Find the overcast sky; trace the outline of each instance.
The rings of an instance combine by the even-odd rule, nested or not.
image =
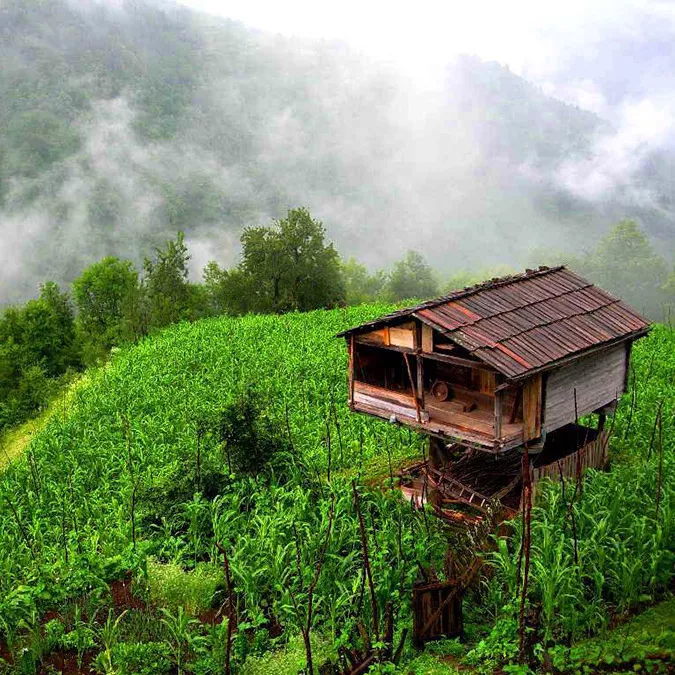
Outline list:
[[[551,89],[553,93],[601,113],[603,104],[592,84],[577,74],[574,82],[561,81],[560,72],[566,67],[570,55],[583,53],[589,44],[596,44],[614,36],[619,40],[631,40],[631,34],[646,30],[645,26],[662,22],[675,25],[675,0],[567,0],[563,2],[547,0],[461,0],[400,2],[361,0],[342,0],[338,2],[317,2],[313,0],[288,0],[284,2],[259,0],[178,0],[183,4],[241,21],[254,27],[291,36],[338,39],[379,59],[393,61],[415,74],[427,73],[430,78],[456,53],[468,53],[506,64],[514,71]]]

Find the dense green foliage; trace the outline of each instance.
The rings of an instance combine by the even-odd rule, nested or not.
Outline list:
[[[176,241],[168,241],[164,249],[156,249],[154,259],[146,259],[144,265],[144,283],[148,309],[148,319],[151,326],[160,328],[190,317],[188,313],[190,295],[188,283],[188,265],[189,255],[184,240],[184,234],[179,232]]]
[[[564,262],[583,275],[628,303],[653,321],[667,321],[669,313],[675,299],[675,288],[672,284],[672,269],[665,257],[654,246],[636,222],[632,220],[622,220],[598,242],[598,246],[582,255],[573,256],[543,252],[538,261]]]
[[[420,253],[415,251],[409,251],[404,259],[395,263],[391,271],[386,288],[386,293],[393,302],[418,297],[425,298],[438,296],[438,284],[430,267]]]
[[[139,321],[134,318],[139,309],[140,292],[138,274],[130,261],[124,261],[111,257],[107,257],[90,266],[73,282],[73,298],[78,312],[78,325],[81,335],[84,363],[91,363],[107,353],[111,347],[133,339],[138,335]]]
[[[345,292],[339,256],[332,243],[324,243],[325,230],[322,224],[314,219],[306,208],[290,209],[286,218],[277,221],[270,227],[248,227],[242,234],[242,260],[238,268],[229,272],[220,270],[216,263],[210,263],[205,272],[205,279],[216,309],[222,312],[243,314],[250,311],[260,313],[278,313],[290,311],[306,311],[323,307],[329,308],[345,303]]]
[[[356,309],[268,317],[224,318],[183,325],[123,351],[79,393],[67,418],[52,422],[32,448],[30,457],[13,464],[2,476],[2,580],[0,616],[8,636],[34,611],[88,587],[134,561],[133,537],[136,541],[136,555],[155,554],[159,559],[190,566],[219,557],[213,542],[226,543],[243,616],[258,627],[273,619],[281,623],[287,636],[297,633],[300,619],[292,608],[289,592],[301,601],[307,583],[295,575],[295,537],[308,574],[313,570],[331,502],[335,502],[335,522],[323,573],[315,592],[316,622],[336,638],[346,640],[353,624],[354,597],[359,593],[361,569],[360,539],[348,477],[341,471],[379,456],[384,442],[394,457],[422,448],[410,435],[346,411],[344,373],[346,358],[343,342],[332,337],[338,330],[387,310],[378,305]],[[362,506],[376,549],[372,561],[380,612],[391,598],[405,617],[410,608],[402,599],[417,573],[417,561],[442,560],[443,540],[435,524],[424,525],[420,516],[392,495],[364,493]],[[254,383],[266,412],[263,424],[254,422],[258,438],[282,437],[276,452],[285,446],[282,468],[274,465],[249,478],[233,463],[230,475],[226,450],[251,443],[250,437],[229,433],[238,422],[246,427],[246,416],[231,414],[243,388]],[[333,472],[329,483],[324,482],[329,460]],[[131,495],[135,495],[134,523],[130,516]]]
[[[285,219],[273,222],[272,226],[248,227],[242,236],[242,259],[239,265],[228,270],[211,261],[205,266],[202,284],[189,282],[187,272],[190,255],[182,232],[156,250],[153,258],[145,260],[144,275],[140,278],[131,262],[109,257],[88,267],[73,283],[74,308],[77,315],[75,337],[68,322],[50,326],[53,339],[69,345],[70,366],[98,364],[104,359],[110,348],[138,339],[151,331],[182,320],[196,320],[206,316],[295,311],[379,301],[401,301],[438,295],[439,276],[418,252],[410,251],[390,269],[371,273],[353,258],[343,263],[332,243],[325,242],[325,229],[305,208],[290,209]],[[549,253],[537,260],[552,263],[564,262],[656,320],[669,320],[675,289],[675,272],[668,273],[669,267],[634,221],[622,221],[601,240],[597,249],[572,259]],[[0,418],[0,428],[22,421],[42,407],[56,387],[51,378],[62,375],[65,366],[41,350],[42,332],[23,331],[23,349],[11,346],[17,341],[6,332],[1,362],[7,411]],[[512,271],[505,267],[477,271],[458,271],[444,283],[445,292]],[[8,326],[18,310],[14,307],[6,312]],[[60,300],[66,312],[68,301],[64,295]]]
[[[7,309],[0,317],[0,429],[18,423],[47,403],[54,388],[55,380],[66,373],[69,367],[79,364],[76,342],[74,315],[68,298],[55,283],[46,283],[42,288],[38,299],[29,301],[23,307]]]
[[[325,538],[332,503],[335,513],[325,561],[314,594],[313,632],[333,645],[353,643],[356,618],[373,627],[368,594],[358,603],[363,576],[359,530],[349,481],[370,466],[386,473],[388,464],[406,456],[420,457],[423,440],[412,433],[347,411],[344,344],[332,336],[341,329],[384,313],[390,307],[374,305],[305,314],[216,318],[177,326],[122,350],[79,391],[66,417],[52,420],[32,444],[30,452],[7,469],[0,480],[1,547],[0,606],[3,633],[13,642],[23,642],[21,626],[32,626],[40,612],[139,565],[147,556],[188,570],[220,567],[217,542],[228,550],[240,616],[256,638],[238,638],[234,657],[237,664],[282,644],[301,630],[307,591]],[[621,406],[612,442],[613,472],[588,475],[572,506],[578,528],[580,565],[575,565],[567,502],[563,505],[559,487],[552,486],[533,516],[532,574],[529,593],[528,633],[542,654],[560,640],[586,635],[604,627],[609,619],[663,593],[671,581],[673,564],[672,502],[674,491],[672,412],[675,401],[671,382],[675,337],[670,330],[658,328],[635,351],[635,409]],[[426,519],[390,492],[360,488],[379,610],[391,599],[395,603],[397,633],[410,622],[410,588],[421,562],[442,569],[445,539],[435,518]],[[514,657],[516,537],[503,543],[493,557],[496,573],[471,602],[484,621],[496,622],[496,629],[469,657],[482,666]],[[207,633],[173,602],[168,614],[147,640],[169,646],[153,654],[171,663],[180,658],[190,672],[212,672],[221,662],[223,633]],[[218,606],[223,591],[213,592],[213,575],[200,571],[189,587],[192,607],[205,595]],[[228,446],[234,460],[244,448],[258,447],[271,461],[256,460],[257,474],[227,458]],[[657,441],[649,454],[655,411],[662,399],[664,414],[661,455]],[[662,459],[661,498],[656,512],[656,473]],[[116,663],[133,656],[119,646],[110,652]],[[157,567],[148,568],[152,590]],[[151,590],[156,598],[176,595]],[[174,641],[175,630],[188,637]]]

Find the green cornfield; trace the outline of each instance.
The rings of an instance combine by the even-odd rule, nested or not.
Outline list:
[[[96,596],[105,608],[107,583],[129,574],[147,584],[161,610],[171,672],[222,672],[222,640],[193,617],[223,602],[222,550],[227,551],[241,636],[246,628],[254,638],[235,640],[234,667],[241,669],[271,650],[293,643],[309,625],[323,658],[332,659],[342,645],[352,647],[361,627],[379,636],[385,614],[392,613],[397,640],[411,624],[411,587],[423,568],[441,573],[449,534],[434,517],[414,510],[389,488],[389,476],[403,461],[423,458],[424,438],[399,427],[349,412],[347,405],[347,352],[336,332],[384,314],[389,306],[373,305],[304,314],[211,319],[176,326],[119,351],[78,389],[64,415],[56,416],[0,477],[0,637],[10,651],[22,649],[45,612],[78,598]],[[635,348],[630,390],[621,403],[611,438],[612,471],[587,474],[580,495],[548,485],[532,516],[532,568],[527,604],[533,634],[543,650],[555,655],[556,646],[598,633],[614,617],[665,596],[671,587],[674,562],[673,496],[675,492],[675,336],[669,328],[659,327]],[[479,670],[515,659],[520,522],[514,521],[512,537],[497,537],[486,575],[464,601],[467,615],[489,628],[467,657]],[[234,442],[227,434],[250,414],[255,419],[246,442],[269,453],[264,471],[244,470],[255,458],[230,455]],[[114,666],[117,652],[102,639],[105,617],[90,618],[92,637],[87,649],[98,651],[97,672],[127,672]],[[152,592],[156,569],[173,570],[195,580],[193,596],[181,581]],[[364,530],[369,548],[373,588],[365,577],[362,551]],[[359,494],[361,524],[353,491]],[[310,594],[313,614],[306,612]]]

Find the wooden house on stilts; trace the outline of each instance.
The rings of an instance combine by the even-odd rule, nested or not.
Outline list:
[[[431,439],[429,462],[422,467],[441,511],[479,511],[497,496],[506,504],[518,508],[521,451],[526,445],[533,456],[531,471],[533,480],[546,475],[573,474],[581,468],[602,466],[606,463],[605,418],[626,388],[632,342],[648,333],[649,323],[631,308],[564,267],[541,268],[518,275],[496,279],[387,315],[339,334],[346,338],[349,354],[349,405],[353,411],[374,415],[428,434]],[[597,427],[580,427],[578,419],[591,414],[599,415]]]

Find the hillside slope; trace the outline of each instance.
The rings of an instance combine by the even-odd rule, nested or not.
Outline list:
[[[593,115],[550,98],[501,66],[463,57],[448,66],[445,81],[432,91],[338,44],[286,39],[160,2],[74,3],[63,0],[3,0],[0,4],[0,262],[1,304],[33,294],[36,283],[45,279],[70,280],[88,263],[109,253],[140,260],[155,245],[181,228],[187,232],[196,271],[212,256],[228,264],[236,259],[236,240],[242,227],[282,216],[288,208],[304,204],[326,224],[339,249],[370,264],[384,265],[409,247],[420,249],[438,266],[523,260],[531,247],[580,245],[620,216],[640,215],[655,232],[672,218],[667,208],[652,210],[610,201],[600,207],[569,191],[558,179],[561,164],[589,156],[598,137],[612,130]]]
[[[279,316],[223,317],[176,325],[114,355],[109,367],[95,372],[75,393],[65,416],[53,416],[25,453],[0,474],[0,638],[21,647],[22,625],[35,628],[47,610],[72,611],[72,601],[86,593],[102,622],[109,613],[108,581],[126,578],[133,569],[144,579],[149,555],[179,570],[222,569],[218,544],[226,543],[242,620],[280,635],[275,648],[299,634],[299,617],[288,594],[291,588],[303,602],[325,539],[328,543],[324,569],[315,591],[316,625],[333,645],[343,644],[354,621],[354,606],[368,622],[369,602],[357,600],[364,582],[362,544],[351,479],[363,480],[368,469],[393,470],[401,459],[422,457],[423,439],[404,428],[348,411],[345,347],[337,332],[380,315],[391,307],[374,305]],[[662,404],[665,415],[675,405],[675,392],[669,385],[673,364],[675,333],[659,326],[634,351],[636,407],[620,406],[612,443],[613,471],[589,475],[575,508],[576,531],[567,525],[560,490],[552,489],[533,516],[531,603],[546,593],[541,630],[560,642],[599,630],[617,612],[626,612],[648,598],[660,598],[672,580],[673,429],[665,424],[651,455],[655,412]],[[360,497],[370,540],[375,594],[382,613],[391,598],[399,627],[411,625],[411,588],[423,565],[442,570],[447,545],[459,541],[456,531],[449,540],[438,519],[425,517],[391,491],[363,489]],[[517,610],[511,585],[518,555],[518,520],[513,547],[503,540],[485,603],[467,602],[473,612],[501,617],[495,629],[500,650],[503,638],[518,653],[514,618],[499,613]],[[135,605],[124,624],[138,642],[168,640],[163,621]],[[198,667],[201,641],[192,641],[189,672],[223,672]],[[270,632],[263,633],[258,654],[271,649]],[[206,628],[190,623],[186,630],[206,638]],[[222,603],[210,585],[206,603]],[[207,633],[222,649],[223,633]],[[240,665],[248,653],[243,646],[236,656]],[[330,540],[324,536],[335,508]],[[150,638],[146,628],[154,620],[158,625]],[[577,545],[581,568],[574,567]]]

